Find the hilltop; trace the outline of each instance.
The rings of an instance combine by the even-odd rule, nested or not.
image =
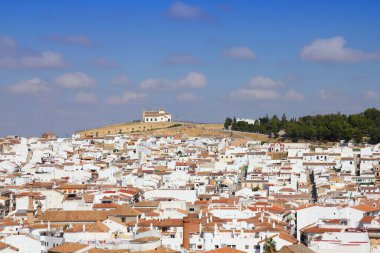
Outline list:
[[[96,128],[79,131],[75,132],[82,137],[102,137],[109,135],[123,133],[131,133],[138,134],[140,133],[156,135],[174,135],[178,134],[182,135],[186,135],[190,137],[226,137],[243,138],[259,140],[266,140],[268,139],[266,135],[244,132],[233,132],[224,130],[223,124],[205,123],[174,122],[147,123],[145,122],[131,122],[127,123],[123,123],[104,126]]]

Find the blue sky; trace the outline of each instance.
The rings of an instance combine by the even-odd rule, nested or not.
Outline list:
[[[139,119],[143,109],[155,109],[163,107],[172,113],[175,119],[202,122],[223,122],[226,116],[235,116],[255,118],[268,114],[295,116],[310,114],[336,112],[350,113],[359,112],[368,107],[380,107],[380,39],[379,18],[380,1],[138,1],[29,1],[9,1],[0,1],[0,106],[2,118],[0,122],[0,135],[16,134],[29,136],[38,135],[47,130],[57,132],[61,137],[76,130]]]

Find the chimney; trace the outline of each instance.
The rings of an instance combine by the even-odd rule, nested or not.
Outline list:
[[[30,190],[28,198],[28,202],[27,217],[27,223],[30,225],[34,224],[34,213],[33,196],[33,192]]]
[[[37,208],[37,217],[40,217],[42,214],[42,206],[41,202],[39,202]]]
[[[190,250],[190,244],[189,239],[190,235],[189,232],[190,221],[189,217],[184,217],[183,220],[183,243],[182,245],[186,250]]]

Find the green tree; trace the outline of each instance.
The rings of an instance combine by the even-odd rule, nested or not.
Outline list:
[[[373,129],[372,130],[370,133],[370,141],[373,145],[374,144],[380,143],[380,127],[377,127]]]
[[[230,126],[231,126],[233,121],[232,120],[231,118],[227,117],[224,124],[224,129],[228,130]]]
[[[276,242],[271,238],[269,238],[265,240],[264,247],[264,253],[275,253],[276,251]]]
[[[356,143],[361,143],[365,139],[369,140],[372,143],[380,143],[380,111],[375,108],[370,108],[361,113],[349,115],[345,115],[340,113],[310,116],[304,116],[297,119],[295,118],[287,119],[285,114],[281,117],[281,121],[275,114],[271,119],[267,115],[261,118],[253,125],[246,122],[236,122],[236,118],[233,119],[227,118],[225,122],[225,127],[230,125],[232,130],[251,132],[258,132],[264,134],[278,134],[279,130],[284,129],[287,137],[293,141],[306,140],[333,141],[344,140],[348,141],[354,139]]]
[[[232,130],[237,130],[237,122],[236,117],[234,117],[232,122],[231,129]]]
[[[268,134],[269,134],[273,133],[277,138],[278,130],[279,132],[281,122],[280,121],[278,117],[276,116],[278,115],[274,115],[269,121],[267,125],[267,129],[266,129]]]
[[[260,187],[258,186],[256,186],[252,188],[252,191],[256,191],[255,192],[260,190]]]
[[[285,129],[287,125],[288,121],[285,112],[282,116],[281,121],[281,128]]]
[[[370,108],[364,111],[364,116],[368,119],[372,120],[376,120],[376,119],[380,118],[380,111],[375,108]]]

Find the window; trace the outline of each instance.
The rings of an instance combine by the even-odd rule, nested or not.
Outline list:
[[[245,248],[246,250],[249,249],[249,245],[245,245]]]
[[[190,211],[192,212],[196,210],[193,208],[189,208],[189,212]]]

